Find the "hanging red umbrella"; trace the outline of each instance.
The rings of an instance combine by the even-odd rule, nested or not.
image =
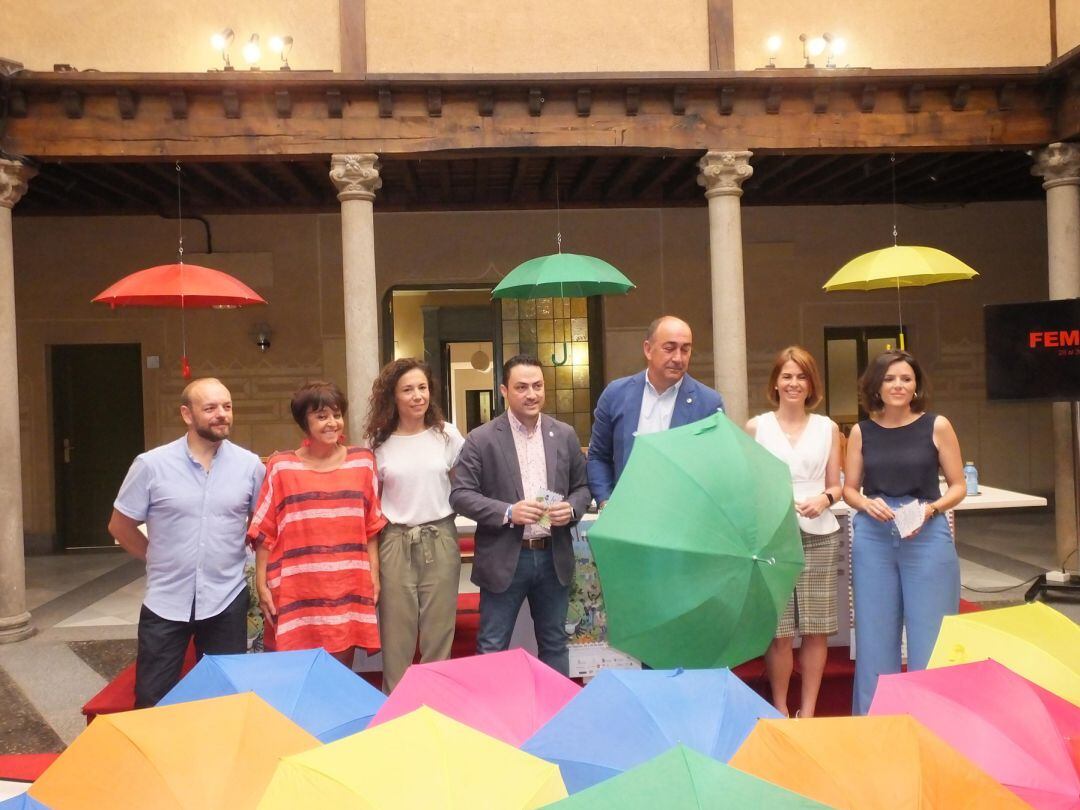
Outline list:
[[[235,308],[252,304],[266,304],[265,300],[248,286],[226,273],[197,265],[180,263],[152,267],[126,276],[92,299],[94,303],[108,303],[110,307],[129,306],[181,308],[182,328],[182,352],[181,369],[184,379],[190,379],[191,371],[186,352],[186,331],[183,318],[183,310],[193,308]]]
[[[178,263],[148,268],[125,277],[112,285],[93,299],[94,303],[108,303],[111,307],[130,306],[184,308],[231,308],[254,304],[266,304],[265,300],[249,287],[226,273],[197,265]]]

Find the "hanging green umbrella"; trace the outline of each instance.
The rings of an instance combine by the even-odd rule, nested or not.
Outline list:
[[[531,299],[553,297],[581,297],[610,294],[624,294],[636,286],[615,267],[600,259],[585,255],[559,252],[551,255],[535,258],[525,262],[508,273],[493,290],[492,298]]]
[[[773,810],[829,810],[827,806],[766,781],[742,772],[679,744],[649,761],[626,772],[549,806],[561,810],[585,809],[592,810],[652,810],[659,807],[675,810],[762,808]]]
[[[588,535],[598,570],[608,617],[609,641],[613,646],[657,668],[690,668],[733,667],[765,652],[804,564],[788,467],[719,412],[689,425],[637,438],[614,493]]]

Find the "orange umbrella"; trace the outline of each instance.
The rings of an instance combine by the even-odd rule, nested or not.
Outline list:
[[[972,810],[1028,808],[1021,800],[915,720],[907,715],[793,720],[761,720],[728,764],[840,810]]]
[[[32,797],[48,806],[65,810],[145,810],[240,810],[256,807],[281,757],[318,747],[321,743],[253,693],[235,695],[97,717],[29,790]]]

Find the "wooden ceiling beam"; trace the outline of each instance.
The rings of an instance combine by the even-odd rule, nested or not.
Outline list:
[[[507,197],[508,202],[515,202],[520,200],[524,186],[524,181],[531,163],[530,159],[525,157],[520,157],[515,159],[514,170]]]
[[[568,195],[568,199],[573,200],[578,200],[582,198],[587,190],[590,188],[603,171],[605,158],[601,157],[591,157],[578,173]]]
[[[662,150],[686,152],[751,148],[791,152],[902,149],[912,151],[1034,147],[1080,130],[1080,106],[1075,89],[1051,93],[1051,81],[1037,71],[873,71],[776,71],[699,76],[657,75],[550,77],[380,77],[361,82],[318,76],[172,76],[64,73],[62,83],[50,74],[23,72],[12,79],[12,90],[25,100],[26,115],[7,119],[5,150],[41,159],[138,158],[257,159],[272,155],[311,158],[337,152],[466,154],[473,150],[590,149]],[[341,94],[340,118],[329,117],[327,98],[330,90]],[[118,91],[138,98],[138,107],[118,103]],[[872,107],[861,96],[871,83],[874,88]],[[427,110],[424,117],[397,114],[405,110]],[[491,116],[497,89],[501,114]],[[594,114],[603,100],[604,116]]]
[[[255,170],[248,165],[241,163],[233,163],[228,165],[235,174],[239,176],[243,182],[254,188],[258,193],[270,199],[272,204],[284,204],[285,200],[282,196],[279,191],[273,188],[257,174]]]
[[[689,162],[696,166],[699,157],[679,157],[671,156],[658,163],[657,170],[654,174],[646,179],[634,189],[633,197],[638,198],[650,198],[659,191],[662,195],[662,188],[675,174],[684,169]]]

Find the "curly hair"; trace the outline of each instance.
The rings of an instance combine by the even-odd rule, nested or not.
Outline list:
[[[364,433],[372,451],[384,443],[397,428],[399,420],[395,396],[397,384],[403,375],[417,368],[423,372],[427,380],[429,392],[429,403],[424,419],[426,427],[433,427],[441,433],[445,422],[441,409],[433,397],[434,387],[431,369],[427,364],[414,358],[402,358],[393,361],[384,366],[373,384],[369,403],[367,424]]]

